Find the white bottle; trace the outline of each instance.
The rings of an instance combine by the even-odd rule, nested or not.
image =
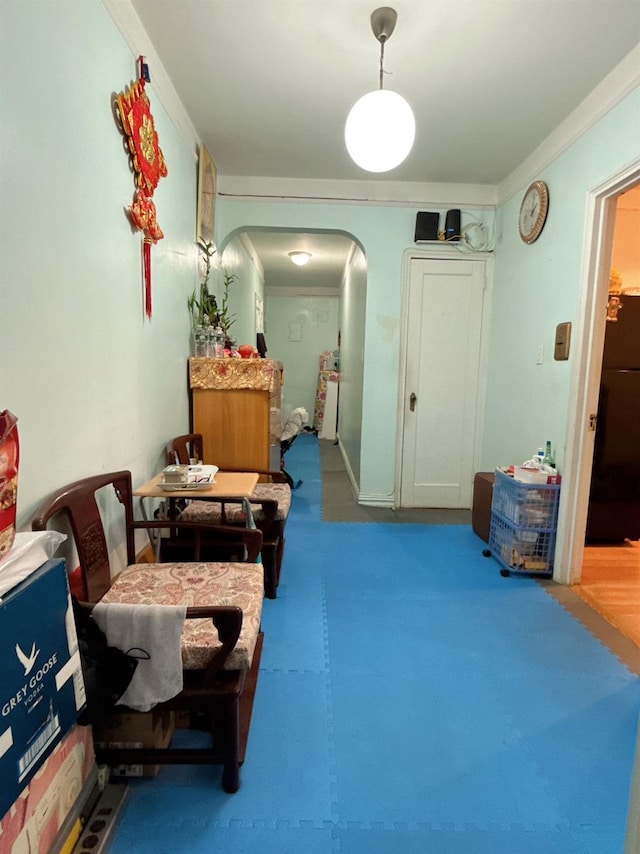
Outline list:
[[[535,458],[538,463],[538,468],[542,468],[543,459],[544,459],[545,452],[543,448],[538,448],[537,452],[536,453]]]

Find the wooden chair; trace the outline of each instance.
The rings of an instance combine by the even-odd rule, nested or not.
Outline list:
[[[206,719],[212,738],[212,746],[199,748],[158,748],[96,749],[97,761],[112,764],[223,764],[222,785],[226,792],[233,793],[239,788],[239,769],[244,759],[263,641],[260,625],[263,596],[263,566],[255,563],[262,543],[261,531],[237,527],[207,526],[207,541],[215,538],[243,554],[248,563],[198,563],[201,527],[188,522],[171,522],[177,527],[191,530],[196,562],[148,564],[136,564],[134,533],[139,530],[167,528],[167,521],[133,521],[131,472],[123,471],[89,477],[66,486],[45,502],[32,523],[32,530],[45,530],[50,519],[60,513],[69,519],[80,562],[86,602],[89,608],[98,601],[143,605],[187,605],[186,618],[181,644],[184,685],[180,694],[154,707],[158,710],[179,711]],[[105,534],[95,492],[111,485],[124,511],[127,561],[128,567],[112,578]]]
[[[276,598],[280,577],[285,544],[285,528],[291,504],[291,488],[283,471],[259,471],[259,481],[249,499],[253,509],[253,517],[256,525],[263,535],[262,555],[265,577],[265,597],[272,599]],[[244,507],[235,499],[225,499],[218,501],[192,500],[181,513],[180,518],[185,521],[197,522],[201,524],[245,524]],[[174,439],[167,457],[171,463],[188,464],[191,459],[204,461],[203,440],[201,434],[185,434]],[[239,469],[225,468],[225,472]]]

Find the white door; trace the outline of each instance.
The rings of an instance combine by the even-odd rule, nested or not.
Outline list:
[[[402,458],[400,500],[402,507],[470,508],[475,459],[475,441],[478,416],[481,333],[486,278],[485,261],[462,259],[413,259],[411,263],[407,309]]]

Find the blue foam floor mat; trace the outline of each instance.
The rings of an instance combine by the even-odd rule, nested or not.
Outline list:
[[[134,781],[110,850],[114,852],[294,854],[619,854],[622,850],[640,697],[640,680],[530,578],[500,578],[495,562],[482,558],[482,543],[467,526],[444,526],[325,523],[321,521],[319,462],[316,437],[301,436],[288,452],[288,468],[304,481],[294,493],[278,600],[264,600],[265,645],[241,790],[232,797],[221,792],[219,767],[163,766],[155,779]],[[180,730],[176,737],[190,742],[205,736]]]

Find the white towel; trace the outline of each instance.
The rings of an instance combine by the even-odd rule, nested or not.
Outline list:
[[[181,640],[186,614],[186,606],[136,605],[113,603],[99,603],[93,609],[92,616],[107,637],[108,643],[137,658],[139,662],[130,685],[117,703],[142,712],[148,711],[156,705],[177,695],[183,688],[183,674],[181,654]]]

